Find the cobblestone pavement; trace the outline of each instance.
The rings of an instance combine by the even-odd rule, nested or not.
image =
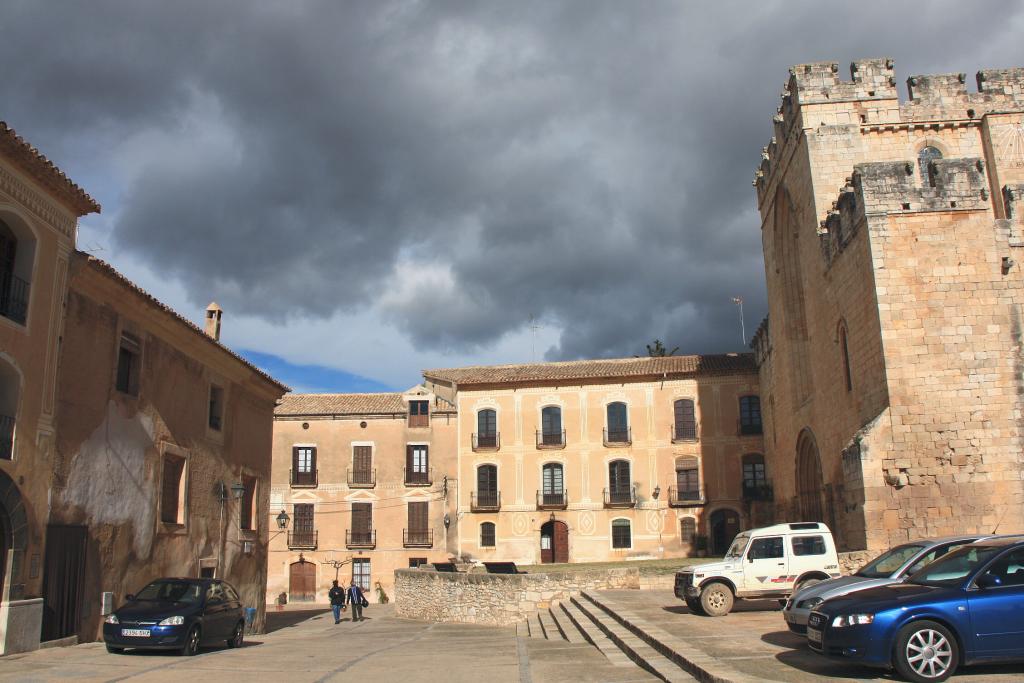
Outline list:
[[[378,681],[472,683],[543,683],[595,681],[626,683],[656,680],[639,669],[614,667],[592,646],[517,639],[515,629],[422,623],[393,618],[393,606],[374,605],[366,611],[367,620],[356,624],[346,620],[336,626],[328,613],[290,611],[268,615],[268,634],[250,637],[241,650],[214,649],[191,658],[162,653],[108,654],[100,642],[57,648],[0,658],[0,681],[120,681],[245,680],[303,682],[328,681]]]
[[[637,615],[720,661],[727,663],[738,672],[766,681],[804,682],[843,681],[891,681],[895,678],[880,670],[833,661],[816,654],[805,644],[805,638],[789,631],[779,610],[777,601],[738,601],[734,612],[722,618],[712,618],[693,615],[669,590],[631,591],[602,591],[619,604],[627,605]],[[950,680],[971,683],[1018,683],[1024,679],[1024,664],[1005,666],[980,666],[964,668]]]

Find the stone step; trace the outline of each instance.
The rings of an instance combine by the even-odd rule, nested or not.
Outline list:
[[[586,599],[574,599],[578,608],[597,625],[612,642],[635,664],[668,683],[687,683],[697,680],[674,662],[657,651],[631,630],[620,623],[596,604]]]
[[[636,666],[578,607],[575,603],[576,599],[574,598],[569,602],[562,602],[561,608],[571,622],[578,630],[587,642],[595,646],[614,666],[632,668]]]
[[[516,624],[516,632],[517,638],[526,638],[530,637],[529,619],[521,621]]]
[[[621,603],[598,591],[584,591],[581,595],[580,600],[616,623],[620,628],[624,628],[684,671],[702,681],[723,681],[731,683],[759,683],[759,679],[742,674],[730,666],[717,660],[688,643],[640,617],[629,605]]]
[[[549,610],[543,609],[538,611],[537,616],[542,629],[543,629],[544,637],[549,640],[566,640],[561,631],[555,622]]]
[[[588,642],[585,637],[569,618],[566,612],[562,609],[560,605],[556,605],[550,608],[551,616],[567,641],[574,644],[587,644]]]

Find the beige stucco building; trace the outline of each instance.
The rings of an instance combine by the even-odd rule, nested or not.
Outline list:
[[[431,370],[423,372],[428,389],[458,406],[458,490],[456,524],[460,558],[481,561],[512,561],[523,564],[683,556],[706,552],[721,552],[737,531],[759,521],[772,495],[771,471],[764,468],[758,377],[751,354],[623,359]]]
[[[393,596],[394,570],[429,562],[445,562],[457,552],[455,516],[458,493],[455,438],[458,421],[452,405],[419,386],[402,393],[354,394],[288,394],[275,413],[273,436],[273,471],[270,517],[274,525],[283,511],[288,516],[288,528],[276,531],[271,538],[267,603],[278,603],[283,600],[325,602],[333,579],[347,586],[355,580],[363,586],[371,603],[379,600],[377,585],[387,596]]]
[[[845,549],[878,549],[915,537],[965,532],[1024,531],[1022,397],[1021,321],[1024,214],[1024,69],[981,71],[977,77],[978,92],[969,92],[964,74],[910,77],[908,101],[899,101],[892,60],[855,61],[849,81],[840,79],[836,63],[817,63],[794,66],[755,183],[761,216],[770,317],[755,337],[765,409],[767,466],[774,474],[777,519],[821,519],[831,524]]]

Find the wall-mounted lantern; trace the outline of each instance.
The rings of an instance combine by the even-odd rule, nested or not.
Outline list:
[[[451,521],[449,514],[445,513],[443,520],[444,528],[445,526],[446,530],[450,527]]]
[[[284,509],[276,516],[276,521],[279,529],[284,530],[287,528],[290,518]]]
[[[656,485],[652,493],[655,500],[659,498],[661,490],[660,488],[661,487]]]
[[[236,482],[231,485],[230,489],[233,496],[236,500],[240,499],[245,495],[246,489],[242,482]]]

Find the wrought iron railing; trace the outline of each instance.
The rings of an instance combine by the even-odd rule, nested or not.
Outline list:
[[[669,505],[673,507],[680,507],[698,505],[704,503],[704,497],[703,492],[698,488],[669,486]]]
[[[376,479],[376,469],[347,469],[347,479],[349,488],[371,488],[375,487]]]
[[[318,530],[297,530],[288,532],[288,547],[292,549],[316,549],[318,544]]]
[[[617,508],[634,507],[636,504],[636,490],[634,486],[626,488],[620,488],[604,489],[604,506],[610,508]]]
[[[25,324],[27,317],[30,286],[28,282],[17,277],[7,271],[0,271],[0,315],[21,324]]]
[[[406,547],[433,547],[433,529],[403,529],[403,545]]]
[[[774,497],[772,484],[768,481],[744,481],[742,488],[742,496],[744,500],[753,501],[772,501]]]
[[[617,446],[627,446],[632,443],[631,434],[631,428],[624,429],[604,429],[604,445],[612,447]]]
[[[492,434],[472,434],[472,449],[475,451],[491,451],[500,449],[500,433],[496,432]]]
[[[759,420],[755,422],[747,422],[745,423],[741,421],[739,429],[740,435],[759,435],[763,433],[762,423]]]
[[[404,482],[406,486],[430,486],[432,483],[432,468],[428,468],[426,471],[414,470],[410,470],[407,468],[403,468],[404,476]]]
[[[361,548],[374,548],[376,545],[376,530],[367,530],[361,529],[351,530],[346,530],[346,547],[350,549]]]
[[[558,509],[566,509],[568,504],[567,495],[567,491],[553,492],[546,492],[537,490],[537,510]]]
[[[307,471],[290,470],[290,481],[292,487],[316,487],[318,484],[318,470],[314,469]]]
[[[565,448],[566,444],[566,431],[562,430],[559,432],[545,432],[538,430],[536,433],[536,444],[538,449],[554,449]]]
[[[8,460],[12,459],[13,451],[14,434],[16,422],[14,418],[6,415],[0,415],[0,459],[4,459]]]
[[[488,512],[499,511],[501,507],[501,500],[500,491],[496,492],[487,491],[478,493],[473,491],[471,494],[471,503],[470,507],[472,512]]]
[[[683,424],[677,423],[673,425],[672,434],[672,442],[678,442],[699,441],[699,429],[697,423],[689,424]]]

